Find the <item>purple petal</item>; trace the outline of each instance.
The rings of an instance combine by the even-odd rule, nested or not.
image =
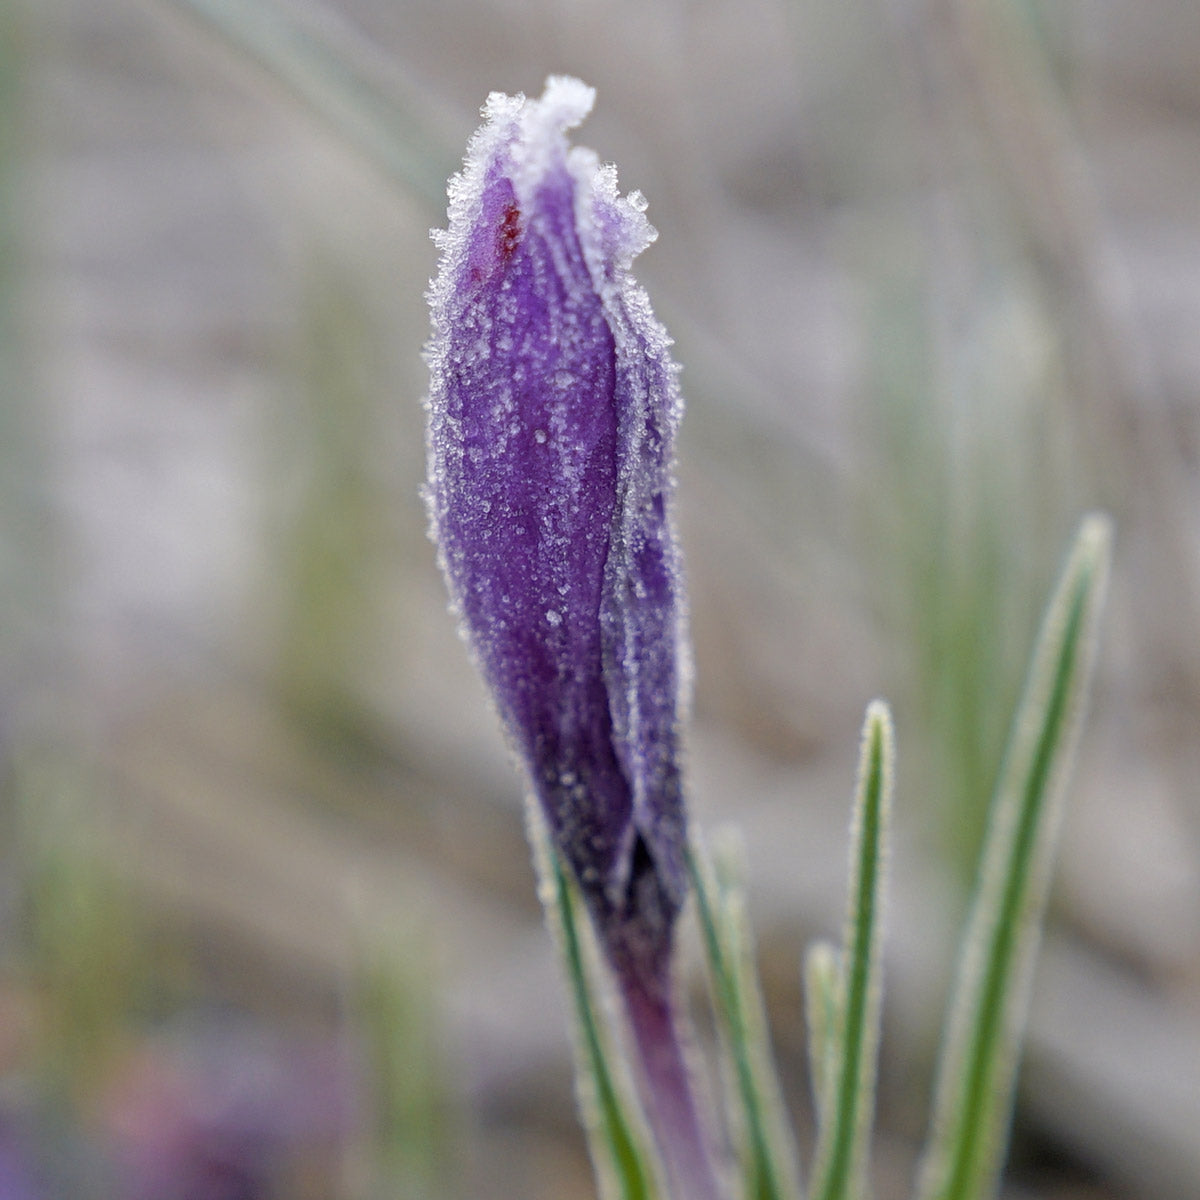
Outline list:
[[[613,964],[661,983],[673,924],[686,890],[678,725],[685,677],[679,551],[670,517],[672,444],[682,408],[668,338],[628,270],[633,259],[654,237],[639,196],[619,197],[615,172],[584,148],[570,148],[564,132],[586,117],[595,94],[575,79],[551,78],[540,101],[493,94],[450,193],[449,230],[435,235],[444,255],[432,289],[427,497],[433,534],[456,610],[511,740],[526,765],[557,846],[581,883]]]

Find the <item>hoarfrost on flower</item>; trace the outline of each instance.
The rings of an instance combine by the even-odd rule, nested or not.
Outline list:
[[[551,78],[539,100],[493,93],[450,192],[449,229],[435,234],[443,259],[431,289],[428,503],[432,530],[461,623],[514,745],[526,765],[556,845],[583,888],[611,961],[661,983],[674,921],[686,890],[678,723],[685,677],[679,556],[670,514],[672,445],[681,405],[668,339],[628,269],[654,237],[640,192],[620,197],[615,172],[587,149],[570,146],[565,135],[590,112],[595,93],[576,79]]]

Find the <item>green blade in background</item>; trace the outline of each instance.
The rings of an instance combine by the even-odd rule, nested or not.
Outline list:
[[[442,123],[415,86],[405,86],[393,62],[376,61],[372,48],[327,10],[280,5],[276,0],[162,0],[191,17],[265,71],[333,129],[388,178],[439,216],[446,210],[446,179],[456,164],[456,154],[448,150],[454,139],[437,134]]]
[[[456,1194],[455,1165],[461,1158],[454,1099],[447,1084],[438,1011],[436,951],[414,930],[374,929],[361,922],[357,933],[349,1010],[354,1031],[366,1051],[363,1082],[366,1101],[364,1148],[372,1185],[369,1196],[402,1196],[407,1200],[430,1200]]]
[[[1070,758],[1083,721],[1086,695],[1095,657],[1098,627],[1109,567],[1111,533],[1109,519],[1095,514],[1084,520],[1043,620],[990,815],[978,885],[964,939],[944,1036],[929,1139],[918,1184],[919,1200],[982,1200],[994,1193],[1006,1145],[1029,989],[1046,901]]]

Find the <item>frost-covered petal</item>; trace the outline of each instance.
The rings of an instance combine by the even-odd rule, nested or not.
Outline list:
[[[613,962],[660,976],[686,886],[678,727],[683,678],[682,599],[677,545],[670,519],[672,443],[681,408],[669,340],[628,271],[632,260],[654,238],[640,196],[620,197],[614,172],[586,149],[569,147],[565,132],[587,116],[594,93],[576,80],[556,78],[538,101],[493,94],[450,193],[449,230],[436,235],[443,259],[431,291],[428,501],[433,532],[456,609],[510,737],[527,766],[556,844],[579,879]]]

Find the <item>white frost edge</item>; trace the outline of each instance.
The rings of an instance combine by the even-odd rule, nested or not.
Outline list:
[[[503,153],[511,157],[510,175],[522,213],[534,210],[531,200],[541,180],[556,163],[564,163],[576,183],[576,223],[589,271],[601,296],[610,292],[613,275],[619,283],[637,257],[658,235],[645,216],[646,200],[639,190],[622,197],[618,192],[616,166],[601,162],[595,152],[585,147],[569,147],[566,135],[591,113],[596,97],[595,89],[572,76],[549,76],[541,98],[530,100],[523,94],[490,93],[480,112],[485,119],[469,141],[462,170],[453,176],[448,187],[448,229],[433,229],[432,238],[443,255],[437,278],[430,284],[429,299],[438,308],[447,298],[456,269],[467,251],[470,234],[479,220],[483,191],[489,169]],[[599,226],[596,209],[610,206],[621,215],[621,237],[614,243]],[[610,260],[617,270],[606,269]]]

